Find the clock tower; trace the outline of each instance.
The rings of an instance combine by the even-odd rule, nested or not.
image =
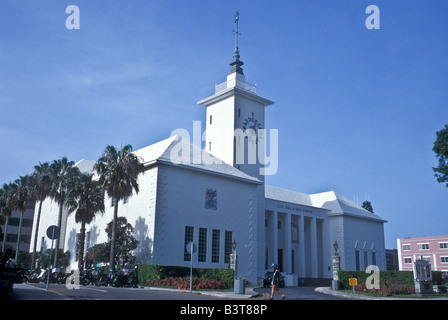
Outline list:
[[[266,153],[264,148],[266,140],[261,133],[265,126],[265,107],[274,103],[256,94],[256,86],[246,82],[242,67],[243,63],[240,59],[238,44],[238,13],[235,20],[236,27],[235,34],[235,48],[233,59],[230,63],[231,68],[225,82],[215,86],[215,94],[197,103],[206,107],[206,117],[205,150],[216,157],[249,175],[264,181],[264,177],[259,170],[265,163],[264,158]]]

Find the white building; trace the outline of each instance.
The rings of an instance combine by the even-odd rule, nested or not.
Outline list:
[[[331,279],[332,273],[333,242],[338,241],[342,269],[361,270],[372,264],[377,265],[382,271],[386,269],[383,219],[332,191],[316,194],[306,194],[265,185],[262,170],[275,169],[276,158],[266,159],[263,148],[267,142],[260,134],[265,127],[265,108],[274,102],[257,95],[255,86],[246,83],[237,48],[227,81],[216,87],[215,94],[199,102],[206,110],[206,133],[204,150],[177,135],[135,151],[146,165],[146,172],[139,177],[140,192],[119,203],[119,216],[125,216],[134,227],[134,235],[140,243],[135,253],[138,263],[144,263],[189,266],[191,257],[184,247],[192,240],[199,249],[194,255],[194,267],[228,267],[233,240],[237,243],[238,263],[238,274],[256,284],[273,262],[297,284],[297,279],[304,280]],[[96,217],[93,223],[87,226],[86,248],[108,241],[105,231],[106,224],[112,220],[113,208],[110,199],[106,199],[106,212]],[[64,214],[60,247],[71,252],[73,269],[77,267],[75,249],[80,227],[70,215]],[[48,226],[57,223],[58,206],[49,199],[44,202],[38,238],[38,248],[48,248],[50,241],[44,234]],[[95,162],[90,160],[82,160],[76,164],[83,171],[91,171]],[[253,129],[257,137],[248,135],[247,129]],[[254,158],[249,150],[253,150],[258,157]]]

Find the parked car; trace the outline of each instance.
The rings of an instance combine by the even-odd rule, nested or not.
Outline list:
[[[267,271],[263,278],[263,287],[271,287],[273,273],[275,273],[272,271]],[[280,272],[280,282],[279,286],[280,288],[284,288],[285,286],[285,281],[282,274]]]

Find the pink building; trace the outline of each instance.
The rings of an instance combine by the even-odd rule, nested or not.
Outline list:
[[[407,238],[397,239],[398,260],[399,264],[399,270],[409,271],[413,271],[413,264],[416,259],[420,259],[421,257],[431,263],[431,267],[433,271],[441,271],[445,274],[448,274],[448,236],[434,236],[430,237],[425,237]]]

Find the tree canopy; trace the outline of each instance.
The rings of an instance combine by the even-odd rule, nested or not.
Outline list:
[[[440,130],[441,131],[436,132],[436,140],[432,149],[435,153],[438,160],[438,167],[434,168],[433,169],[438,182],[441,183],[446,183],[446,187],[448,187],[448,125],[445,125],[444,129]]]

